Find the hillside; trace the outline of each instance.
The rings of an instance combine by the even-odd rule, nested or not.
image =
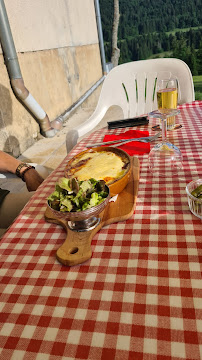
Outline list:
[[[119,34],[119,39],[123,39],[127,37],[132,36],[147,34],[155,32],[166,32],[171,31],[177,28],[180,29],[201,26],[202,22],[201,0],[119,0],[120,13]],[[113,17],[113,0],[100,0],[100,9],[102,18],[103,30],[103,35],[106,42],[111,41],[111,33]]]
[[[182,59],[188,64],[192,71],[193,75],[202,74],[202,21],[201,0],[119,0],[120,12],[119,31],[118,38],[119,40],[118,45],[121,51],[119,63],[162,56],[167,57],[173,56]],[[100,0],[100,7],[102,22],[104,42],[107,61],[110,61],[111,55],[111,37],[113,18],[113,0]]]

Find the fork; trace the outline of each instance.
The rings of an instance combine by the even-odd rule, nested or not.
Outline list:
[[[137,138],[125,139],[115,140],[106,142],[102,142],[90,145],[86,145],[87,148],[95,147],[103,145],[110,145],[111,147],[115,147],[118,146],[134,141],[144,142],[147,143],[151,142],[155,140],[160,136],[161,132],[158,133],[152,136],[146,137]],[[115,145],[111,145],[109,144],[113,144]]]
[[[146,143],[150,143],[150,142],[154,141],[160,136],[161,132],[158,133],[153,136],[142,138],[126,139],[124,140],[126,141],[122,141],[113,145],[111,145],[111,147],[115,147],[123,145],[128,143],[132,141],[137,141]]]

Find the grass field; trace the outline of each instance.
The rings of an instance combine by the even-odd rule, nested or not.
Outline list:
[[[168,35],[173,34],[171,35],[175,35],[177,31],[178,32],[186,32],[190,30],[190,29],[193,30],[197,30],[202,28],[202,26],[198,26],[196,27],[192,27],[186,28],[180,29],[182,28],[177,28],[171,31],[165,33]]]
[[[198,76],[193,76],[193,79],[195,91],[195,99],[198,100],[202,100],[202,75]]]

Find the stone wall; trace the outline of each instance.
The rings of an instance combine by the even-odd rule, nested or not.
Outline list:
[[[102,77],[102,68],[101,64],[94,5],[94,0],[34,0],[4,0],[7,11],[12,33],[25,86],[48,115],[51,121],[66,111],[73,104]],[[0,60],[0,149],[17,156],[29,147],[37,140],[39,133],[39,125],[33,117],[17,99],[12,91],[6,67],[1,52]]]

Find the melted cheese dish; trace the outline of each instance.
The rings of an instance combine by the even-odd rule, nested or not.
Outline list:
[[[80,181],[86,180],[90,178],[94,178],[97,180],[104,180],[108,184],[121,177],[127,170],[127,165],[121,157],[114,153],[109,151],[98,152],[87,152],[82,155],[71,162],[70,166],[66,168],[68,176],[74,176]]]

